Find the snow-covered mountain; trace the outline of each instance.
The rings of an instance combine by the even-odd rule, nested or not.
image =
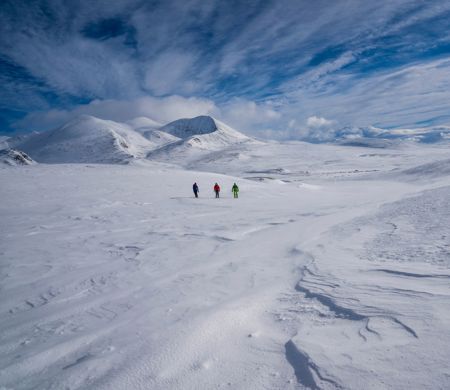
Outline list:
[[[387,138],[407,140],[416,142],[429,144],[436,143],[446,142],[450,141],[450,126],[446,126],[432,126],[419,128],[409,129],[394,129],[389,131]]]
[[[200,116],[190,119],[182,119],[172,122],[161,128],[160,130],[179,138],[179,141],[167,145],[149,153],[148,158],[159,160],[186,163],[198,158],[203,157],[209,153],[222,152],[231,148],[235,149],[244,144],[260,144],[261,142],[255,140],[241,133],[222,122],[209,116]]]
[[[25,153],[21,151],[14,149],[2,149],[0,152],[0,164],[4,164],[10,166],[32,165],[36,163]]]
[[[404,129],[400,128],[394,129],[384,129],[372,126],[363,127],[347,126],[342,128],[334,129],[310,131],[303,140],[314,143],[322,143],[327,142],[350,146],[360,146],[382,148],[397,146],[403,141],[429,144],[447,142],[450,140],[450,126],[435,126],[410,129]]]
[[[8,139],[8,146],[23,150],[38,162],[49,163],[121,163],[128,162],[134,159],[146,158],[161,160],[180,161],[198,153],[202,154],[214,151],[220,151],[236,145],[255,141],[221,122],[210,117],[204,116],[188,119],[181,119],[170,123],[162,127],[156,122],[148,118],[140,117],[126,123],[120,123],[108,120],[104,120],[91,116],[81,116],[56,129],[40,133],[35,133],[10,139]]]
[[[154,146],[151,142],[127,125],[107,120],[103,120],[90,116],[81,116],[71,121],[59,128],[41,133],[36,133],[14,142],[15,146],[29,154],[32,158],[39,162],[52,163],[120,163],[125,162],[135,157],[143,157],[148,150]]]

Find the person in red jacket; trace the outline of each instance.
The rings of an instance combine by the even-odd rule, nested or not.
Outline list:
[[[218,198],[219,198],[220,189],[220,185],[219,187],[218,183],[215,183],[214,187],[213,188],[215,193],[215,197]]]

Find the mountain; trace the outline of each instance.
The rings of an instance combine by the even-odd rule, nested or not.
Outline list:
[[[152,143],[154,145],[154,149],[158,148],[177,141],[180,141],[180,138],[174,136],[170,134],[160,130],[154,129],[150,129],[142,132],[142,136]]]
[[[14,149],[4,149],[0,151],[0,163],[5,164],[11,166],[32,165],[36,163],[25,153],[21,151]]]
[[[186,163],[212,152],[223,151],[231,148],[235,148],[243,144],[259,142],[241,133],[220,121],[209,116],[201,116],[190,119],[180,119],[163,126],[160,130],[179,138],[177,142],[171,143],[163,147],[150,152],[147,157],[153,159],[173,162]]]
[[[91,116],[81,116],[71,121],[59,128],[41,133],[36,133],[24,138],[15,141],[14,145],[27,153],[38,162],[51,163],[121,163],[126,162],[136,157],[143,157],[154,145],[140,134],[127,125],[111,121],[99,119]]]
[[[432,126],[419,128],[409,129],[394,129],[389,132],[389,138],[394,138],[412,141],[429,144],[437,143],[441,143],[450,141],[450,126],[443,126]]]
[[[317,131],[308,133],[304,139],[309,142],[316,143],[321,143],[326,142],[349,146],[358,146],[380,148],[386,148],[396,146],[405,141],[410,142],[430,144],[450,142],[450,126],[435,126],[410,129],[404,129],[400,128],[394,129],[383,129],[372,126],[362,127],[347,126],[339,129],[330,129],[326,131]]]
[[[180,140],[181,139],[164,131],[160,130],[163,126],[162,124],[154,120],[147,117],[138,117],[126,122],[127,125],[131,126],[134,130],[138,132],[145,138],[152,143],[153,146],[152,149],[156,149],[163,146]]]
[[[180,119],[161,127],[158,123],[148,118],[140,117],[126,123],[120,123],[108,120],[104,120],[91,116],[81,116],[56,129],[40,133],[33,133],[8,139],[6,147],[22,150],[38,162],[45,163],[126,163],[134,159],[145,158],[185,164],[193,159],[214,152],[224,153],[236,150],[239,145],[251,145],[259,142],[244,135],[223,123],[211,117],[203,116],[190,119]]]
[[[187,118],[176,120],[162,127],[161,130],[180,138],[185,139],[195,135],[207,134],[215,132],[218,128],[216,122],[212,117],[208,116],[200,116],[192,118]]]

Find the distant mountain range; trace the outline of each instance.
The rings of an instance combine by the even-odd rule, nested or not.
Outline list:
[[[213,151],[230,147],[237,144],[257,142],[217,120],[208,116],[201,116],[190,119],[181,119],[170,123],[164,126],[148,118],[137,118],[126,123],[120,123],[108,120],[104,120],[91,116],[81,116],[56,129],[39,133],[31,133],[27,135],[2,140],[2,149],[6,150],[12,148],[25,152],[35,161],[43,163],[127,163],[135,159],[153,158],[157,160],[172,161],[174,156],[181,158],[187,158],[195,154],[201,155]]]
[[[56,129],[43,132],[36,132],[12,138],[0,137],[0,148],[4,161],[8,160],[13,165],[18,162],[16,153],[22,152],[33,161],[44,163],[127,163],[132,161],[146,159],[186,165],[200,159],[204,161],[213,160],[216,155],[231,157],[240,149],[264,144],[263,142],[247,136],[216,119],[208,116],[180,119],[165,125],[145,117],[139,117],[124,123],[101,119],[91,116],[81,116]],[[415,129],[386,130],[374,127],[346,127],[336,130],[329,130],[325,136],[323,132],[309,133],[307,140],[314,143],[322,143],[326,142],[349,146],[384,148],[394,147],[405,141],[424,143],[436,143],[450,141],[450,126],[440,126]]]
[[[335,143],[343,145],[356,146],[363,146],[381,148],[393,146],[401,142],[406,141],[422,143],[433,143],[446,142],[450,141],[450,126],[435,126],[412,129],[383,129],[372,126],[364,127],[359,127],[347,126],[335,130],[331,129],[326,132],[317,131],[316,133],[312,132],[303,140],[314,143],[321,143],[326,142]]]

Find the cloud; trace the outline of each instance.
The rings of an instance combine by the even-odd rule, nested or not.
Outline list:
[[[156,95],[164,95],[173,93],[175,92],[192,94],[195,90],[195,83],[188,78],[192,73],[193,68],[196,58],[192,53],[185,53],[177,51],[163,53],[149,64],[145,78],[145,87]]]
[[[9,113],[8,122],[17,121],[19,111],[25,118],[15,124],[15,128],[50,126],[77,113],[89,113],[118,120],[140,114],[167,121],[178,115],[187,116],[213,112],[236,127],[255,134],[279,132],[279,137],[298,137],[289,123],[294,120],[298,128],[306,128],[309,117],[330,118],[342,124],[394,126],[415,126],[422,122],[442,124],[450,120],[445,102],[449,101],[449,56],[450,34],[447,27],[450,14],[450,4],[437,0],[418,2],[407,0],[372,2],[358,0],[299,2],[287,0],[253,0],[243,3],[235,2],[188,0],[182,2],[175,0],[144,2],[137,0],[117,0],[113,2],[78,2],[51,0],[47,2],[8,1],[0,13],[0,80],[2,84],[1,112]]]
[[[148,117],[162,123],[166,123],[176,119],[201,115],[214,115],[220,113],[214,102],[206,99],[194,98],[186,98],[174,95],[169,97],[160,98],[150,97],[143,97],[132,100],[96,100],[86,105],[82,105],[70,110],[52,110],[41,112],[36,112],[28,114],[25,118],[17,122],[15,126],[18,130],[26,129],[41,130],[57,127],[79,115],[92,115],[100,118],[124,122],[142,116]]]
[[[249,134],[260,135],[261,133],[272,125],[277,123],[281,119],[281,115],[273,106],[268,103],[263,103],[259,104],[253,101],[240,98],[235,98],[228,103],[220,107],[219,118],[222,119],[234,127]]]
[[[450,101],[450,59],[443,59],[403,67],[394,71],[379,72],[363,78],[352,75],[339,75],[327,76],[322,82],[327,85],[319,92],[303,89],[288,94],[292,108],[285,107],[284,114],[293,115],[295,105],[301,106],[306,117],[317,112],[322,116],[333,118],[343,124],[350,125],[367,126],[371,124],[386,127],[410,126],[425,121],[433,122],[433,118],[437,119],[436,124],[448,122],[449,118],[447,101]]]
[[[312,116],[307,119],[307,123],[306,123],[309,128],[326,128],[331,126],[336,122],[334,121],[326,119],[322,117]]]

